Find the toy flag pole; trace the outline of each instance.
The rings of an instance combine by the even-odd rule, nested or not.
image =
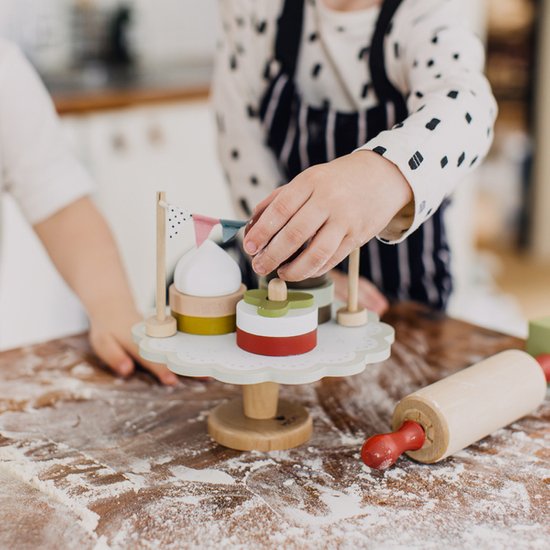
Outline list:
[[[348,297],[347,308],[349,312],[355,312],[359,309],[358,302],[359,267],[360,261],[360,249],[358,248],[350,253],[348,266]]]
[[[367,310],[359,306],[358,297],[360,258],[360,248],[356,248],[350,253],[348,261],[348,292],[347,305],[337,312],[337,321],[340,325],[348,327],[355,327],[365,325],[368,319],[368,315]]]
[[[156,197],[156,315],[148,319],[146,323],[146,331],[148,336],[157,337],[166,337],[174,335],[177,330],[176,320],[172,316],[166,315],[166,229],[165,192],[157,192]]]
[[[158,322],[164,322],[166,315],[166,294],[165,290],[166,278],[166,214],[164,208],[160,205],[165,202],[165,192],[157,192],[156,197],[156,313]]]

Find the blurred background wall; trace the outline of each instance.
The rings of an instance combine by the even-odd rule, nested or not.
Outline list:
[[[0,0],[0,35],[16,41],[39,70],[54,99],[69,143],[98,183],[95,199],[115,231],[139,306],[145,310],[152,304],[154,269],[154,191],[163,188],[173,202],[221,216],[231,215],[229,197],[216,159],[214,126],[207,97],[218,25],[217,0]],[[550,187],[544,182],[550,170],[550,155],[534,154],[550,146],[550,106],[547,100],[550,83],[550,17],[545,2],[532,0],[463,0],[465,17],[487,45],[487,71],[499,102],[500,114],[493,149],[484,167],[458,189],[450,215],[457,289],[449,313],[486,325],[522,335],[527,317],[550,312],[550,270],[546,264],[550,255]],[[0,349],[85,329],[86,320],[78,302],[56,274],[36,238],[8,195],[2,199],[2,252],[0,270]],[[173,263],[187,246],[183,243],[170,249],[169,261]],[[29,326],[27,308],[33,307],[33,325]]]

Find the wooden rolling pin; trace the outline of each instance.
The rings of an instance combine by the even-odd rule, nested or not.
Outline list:
[[[500,353],[418,391],[402,399],[395,409],[392,422],[393,433],[377,435],[370,438],[364,443],[361,454],[363,462],[371,468],[385,469],[393,465],[403,453],[420,462],[435,463],[461,450],[496,431],[516,421],[536,409],[544,400],[550,375],[550,354],[538,356],[536,360],[530,355],[520,350],[511,350]]]

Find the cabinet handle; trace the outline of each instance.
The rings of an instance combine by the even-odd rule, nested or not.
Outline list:
[[[112,146],[115,151],[121,152],[127,150],[128,146],[127,140],[126,139],[122,133],[117,133],[113,135],[111,140]]]
[[[160,126],[158,125],[151,125],[148,130],[148,137],[150,144],[154,146],[158,146],[164,143],[165,137]]]

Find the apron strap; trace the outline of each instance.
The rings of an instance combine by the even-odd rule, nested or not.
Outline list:
[[[284,73],[291,79],[294,77],[302,38],[302,32],[304,13],[304,0],[285,0],[284,6],[278,21],[278,27],[275,46],[275,59],[281,63]]]
[[[407,117],[408,113],[406,104],[401,93],[394,86],[390,81],[387,75],[385,64],[384,46],[385,38],[391,28],[391,22],[398,8],[399,8],[403,0],[384,0],[376,25],[375,30],[371,44],[371,48],[369,58],[369,65],[374,89],[380,102],[384,100],[393,102],[396,108],[396,121],[402,121]]]

